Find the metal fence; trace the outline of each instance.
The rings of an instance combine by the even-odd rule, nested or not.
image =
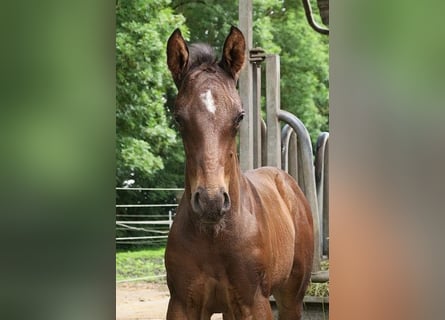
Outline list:
[[[165,244],[176,211],[177,201],[174,203],[160,203],[156,204],[150,203],[138,203],[116,204],[116,245],[149,245],[153,246]],[[162,192],[169,191],[179,193],[183,191],[183,188],[127,188],[116,188],[116,192]]]

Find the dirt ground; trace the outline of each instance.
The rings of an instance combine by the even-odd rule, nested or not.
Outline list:
[[[125,283],[116,283],[116,320],[165,320],[167,309],[169,298],[169,292],[166,284],[159,284],[144,282],[129,282]],[[302,319],[319,320],[329,318],[329,311],[321,311],[327,308],[328,310],[328,305],[321,310],[311,310],[306,307]],[[212,316],[211,320],[222,320],[222,314],[216,314]],[[275,311],[275,320],[278,316]]]
[[[128,282],[126,283],[116,283],[116,319],[119,320],[143,320],[149,319],[152,320],[165,320],[169,297],[169,292],[166,284],[159,284],[144,282]],[[218,320],[222,319],[222,315],[213,315],[211,319],[214,320]]]

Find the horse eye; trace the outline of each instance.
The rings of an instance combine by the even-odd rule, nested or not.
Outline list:
[[[245,115],[245,111],[241,111],[238,115],[235,122],[236,122],[237,125],[243,120]]]

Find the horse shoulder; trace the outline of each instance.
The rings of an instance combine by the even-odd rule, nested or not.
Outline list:
[[[284,202],[289,210],[297,215],[299,219],[309,220],[312,224],[312,217],[309,204],[304,194],[294,178],[284,171],[273,167],[262,167],[257,169],[248,171],[246,172],[246,176],[250,179],[259,191],[261,193],[272,193],[276,196],[280,197]]]
[[[265,167],[246,172],[245,176],[249,180],[251,188],[260,200],[256,202],[254,210],[259,232],[262,236],[264,245],[263,251],[267,256],[268,263],[267,264],[271,266],[268,271],[270,280],[272,285],[288,277],[293,264],[296,240],[299,236],[297,229],[299,213],[297,209],[298,196],[293,189],[298,188],[294,180],[288,180],[287,174],[282,171],[275,168]]]

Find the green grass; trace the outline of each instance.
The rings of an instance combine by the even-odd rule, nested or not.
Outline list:
[[[151,282],[164,282],[165,278],[156,276],[165,275],[164,258],[165,247],[152,249],[152,248],[116,252],[116,281],[126,280],[140,278],[151,277],[143,280]],[[308,288],[306,294],[310,296],[323,297],[329,296],[329,282],[325,283],[310,283]],[[321,266],[322,270],[329,270],[329,261],[321,261]]]
[[[129,251],[116,252],[116,281],[147,277],[154,277],[146,280],[149,281],[156,282],[164,279],[155,276],[163,275],[165,274],[164,261],[163,263],[165,248],[150,249],[141,249]]]

